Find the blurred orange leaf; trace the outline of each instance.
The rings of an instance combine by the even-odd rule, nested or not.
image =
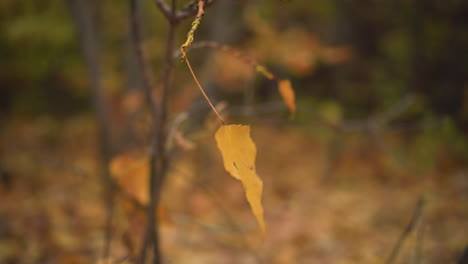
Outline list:
[[[280,80],[278,84],[278,90],[284,101],[291,113],[291,117],[294,117],[296,111],[295,96],[294,90],[292,89],[291,82],[288,80]]]
[[[150,198],[148,185],[149,183],[149,158],[146,154],[133,152],[131,153],[127,153],[121,154],[112,159],[110,163],[110,171],[111,175],[115,180],[123,192],[124,192],[132,199],[136,201],[141,205],[148,206]],[[160,223],[168,224],[172,224],[172,222],[168,209],[163,205],[159,203],[156,214]],[[129,214],[133,214],[134,210],[133,211],[134,203],[124,203],[124,211]]]
[[[241,181],[245,190],[247,199],[256,218],[263,232],[265,232],[265,226],[263,212],[263,207],[261,201],[263,187],[263,183],[256,173],[255,165],[256,153],[256,147],[250,136],[250,127],[242,125],[222,125],[215,134],[215,138],[219,149],[222,155],[225,169],[235,178]]]
[[[131,153],[132,154],[122,154],[111,160],[110,167],[111,175],[123,190],[131,197],[143,205],[147,205],[149,201],[148,187],[149,171],[148,166],[149,160],[147,155]]]

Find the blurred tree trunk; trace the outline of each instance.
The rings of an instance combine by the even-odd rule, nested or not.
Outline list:
[[[112,232],[113,198],[113,184],[111,180],[108,166],[112,152],[110,136],[110,122],[108,112],[108,106],[101,83],[100,55],[100,47],[97,29],[96,20],[97,11],[90,8],[88,1],[82,0],[68,0],[68,5],[77,30],[82,51],[86,67],[88,71],[89,84],[91,91],[94,109],[96,114],[98,130],[98,138],[100,157],[100,173],[102,176],[102,181],[105,192],[104,196],[106,203],[105,241],[103,251],[103,258],[106,259],[109,255]]]

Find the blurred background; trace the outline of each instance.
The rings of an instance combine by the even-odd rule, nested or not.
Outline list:
[[[199,45],[188,52],[192,65],[212,100],[228,121],[252,125],[252,137],[257,145],[257,172],[264,182],[264,202],[267,233],[262,236],[246,201],[241,184],[225,172],[213,136],[219,124],[202,98],[186,67],[175,54],[169,100],[169,139],[166,146],[172,151],[170,166],[158,212],[164,263],[463,263],[462,256],[468,245],[468,2],[461,0],[332,1],[328,0],[218,0],[207,9],[195,38]],[[0,263],[132,263],[140,248],[145,218],[142,208],[148,204],[146,163],[151,125],[143,89],[143,75],[138,66],[130,33],[129,1],[60,0],[26,1],[2,0],[0,4]],[[153,1],[142,1],[138,16],[157,97],[163,73],[167,23]],[[229,46],[260,63],[281,79],[290,79],[296,92],[297,116],[292,120],[277,91],[277,83],[267,79],[230,52],[204,45],[204,41],[212,41]],[[109,256],[103,258],[101,254],[105,239],[107,182],[100,177],[108,168],[115,186],[113,222]],[[193,18],[189,17],[177,27],[176,46],[183,44]],[[178,0],[177,7],[182,8],[192,1]],[[107,159],[99,155],[104,147]]]

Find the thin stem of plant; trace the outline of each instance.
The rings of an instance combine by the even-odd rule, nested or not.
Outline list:
[[[158,123],[158,117],[160,110],[158,110],[158,104],[153,95],[154,79],[149,68],[149,64],[146,59],[142,42],[142,38],[138,16],[139,4],[138,0],[130,0],[130,23],[131,35],[138,65],[142,73],[143,81],[143,86],[147,103],[151,109],[152,128],[151,129],[151,141],[149,159],[150,177],[149,192],[151,195],[151,200],[150,205],[147,209],[147,225],[145,233],[143,235],[143,240],[139,258],[139,263],[145,263],[147,255],[147,251],[148,247],[152,246],[156,249],[157,233],[154,226],[154,209],[150,206],[156,203],[153,198],[155,191],[154,185],[159,175],[157,167],[157,161],[159,157],[158,148],[158,135],[157,131]],[[159,253],[155,251],[154,258],[157,259],[161,258]]]
[[[192,23],[192,24],[191,28],[187,35],[187,39],[185,43],[181,45],[180,50],[181,48],[182,54],[182,58],[185,58],[186,53],[185,52],[185,51],[192,43],[194,39],[194,35],[197,29],[201,22],[201,19],[204,14],[204,6],[205,0],[199,0],[198,3],[198,11],[195,19]]]
[[[206,48],[210,48],[224,52],[238,59],[242,62],[252,67],[259,73],[269,80],[280,81],[281,79],[270,71],[267,67],[261,64],[255,59],[240,51],[230,46],[219,43],[215,41],[201,41],[194,43],[190,47],[185,47],[183,52],[181,49],[181,53],[174,57],[179,57],[185,50],[185,53],[193,49]]]
[[[205,0],[198,0],[198,11],[195,19],[192,23],[192,27],[191,28],[187,35],[187,39],[185,43],[181,45],[180,49],[181,51],[181,57],[186,63],[197,86],[208,103],[222,124],[222,125],[226,125],[226,123],[218,112],[201,85],[196,76],[186,55],[186,49],[190,47],[194,39],[194,35],[201,21],[201,19],[204,14],[204,8]]]
[[[176,13],[176,18],[177,20],[181,20],[195,14],[197,14],[198,9],[194,9],[192,4],[189,4]],[[205,0],[204,7],[205,8],[209,7],[210,6],[216,2],[218,0]]]
[[[187,57],[188,56],[183,56],[183,58],[185,61],[193,78],[202,94],[212,109],[217,116],[220,121],[223,125],[226,125],[226,123],[216,109],[202,87],[197,78],[195,74]]]
[[[420,197],[418,200],[413,212],[411,219],[401,234],[393,248],[390,254],[385,263],[389,264],[393,263],[397,256],[404,242],[409,235],[413,230],[418,222],[419,219],[422,213],[423,208],[425,204],[425,202],[424,197]]]

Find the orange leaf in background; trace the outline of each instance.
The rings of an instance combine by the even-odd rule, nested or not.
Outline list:
[[[250,136],[250,127],[242,125],[222,125],[215,134],[215,137],[218,147],[221,152],[225,169],[235,178],[241,181],[246,194],[247,199],[256,218],[263,232],[265,232],[265,226],[263,212],[263,207],[261,201],[263,187],[263,183],[256,173],[255,165],[256,153],[256,147]]]
[[[111,176],[117,183],[122,191],[126,193],[130,198],[135,200],[141,205],[148,206],[149,202],[149,190],[148,186],[149,182],[149,156],[142,153],[124,153],[126,154],[121,154],[112,159],[110,163],[110,170]],[[156,214],[160,223],[169,224],[173,224],[168,209],[163,204],[159,204],[157,210]],[[134,203],[124,203],[124,211],[129,215],[134,215]]]
[[[111,160],[110,167],[110,172],[112,176],[126,193],[141,204],[146,206],[149,202],[148,185],[149,172],[148,167],[149,160],[147,155],[139,154],[122,154]]]
[[[144,103],[144,98],[143,93],[138,90],[134,89],[124,95],[121,105],[121,108],[127,113],[134,113],[136,112],[143,107]]]
[[[295,98],[295,94],[293,89],[289,80],[280,80],[278,84],[278,90],[284,101],[291,113],[291,118],[293,118],[295,114],[296,110]]]
[[[352,53],[350,49],[346,47],[326,47],[322,48],[320,53],[321,57],[321,59],[327,63],[332,64],[337,64],[345,62],[351,58],[352,57]]]

